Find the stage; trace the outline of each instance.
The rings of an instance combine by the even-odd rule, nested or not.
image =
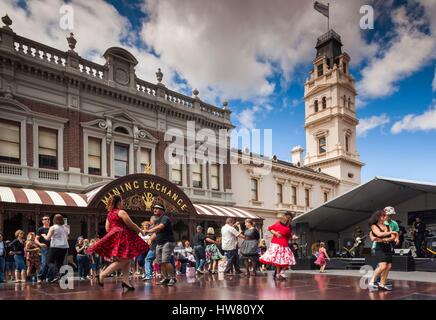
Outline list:
[[[159,286],[156,281],[145,283],[138,279],[133,281],[136,288],[135,292],[122,293],[120,280],[108,278],[104,288],[100,288],[97,284],[89,281],[76,281],[74,289],[61,289],[59,285],[53,284],[32,285],[31,283],[19,284],[12,283],[0,284],[0,300],[118,300],[122,299],[131,300],[396,300],[401,299],[412,300],[419,299],[436,300],[436,282],[426,282],[424,275],[413,277],[412,273],[402,273],[407,275],[406,280],[391,280],[394,287],[393,292],[371,292],[360,288],[360,282],[359,271],[348,270],[349,275],[334,274],[334,271],[329,271],[325,274],[319,274],[314,271],[290,271],[286,281],[274,281],[271,272],[262,276],[247,278],[240,276],[202,275],[189,280],[184,276],[179,276],[177,285],[173,287]]]

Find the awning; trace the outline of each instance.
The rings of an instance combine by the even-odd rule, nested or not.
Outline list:
[[[226,218],[228,217],[239,218],[248,219],[246,218],[255,219],[264,219],[256,215],[245,210],[238,208],[226,206],[209,205],[201,204],[193,204],[196,210],[199,215],[214,216],[222,217]]]
[[[300,223],[308,223],[310,229],[316,231],[333,232],[335,233],[343,231],[369,218],[375,210],[382,209],[387,206],[396,206],[423,194],[436,194],[436,184],[379,177],[375,177],[374,179],[366,183],[360,185],[314,209],[297,217],[293,221],[293,225]]]
[[[61,206],[80,207],[87,207],[87,199],[86,195],[74,193],[66,192],[62,192],[39,190],[20,188],[4,187],[0,187],[0,202],[28,204],[51,205]]]

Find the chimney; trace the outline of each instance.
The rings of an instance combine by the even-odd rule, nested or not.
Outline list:
[[[292,149],[291,154],[292,163],[297,166],[302,166],[303,164],[303,156],[304,150],[301,146],[297,146]]]

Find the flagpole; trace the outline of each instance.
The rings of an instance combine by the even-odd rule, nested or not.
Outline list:
[[[328,30],[327,31],[331,30],[329,28],[329,14],[328,15],[327,20]],[[330,12],[329,9],[329,3],[327,4],[328,6],[328,13]]]

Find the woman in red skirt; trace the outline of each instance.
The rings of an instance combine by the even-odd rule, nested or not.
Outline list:
[[[296,262],[293,254],[287,242],[292,238],[290,223],[293,217],[289,214],[280,215],[279,220],[274,224],[268,227],[268,229],[273,235],[269,248],[259,259],[260,263],[272,265],[276,267],[276,270],[274,278],[278,280],[282,280],[286,279],[285,272],[288,266],[296,265]]]
[[[148,251],[148,245],[138,235],[143,232],[130,218],[126,211],[123,210],[123,200],[118,194],[109,199],[107,207],[108,213],[105,226],[107,233],[103,238],[87,250],[89,254],[96,253],[104,258],[113,258],[114,260],[105,270],[100,273],[97,279],[99,285],[103,287],[103,279],[108,275],[116,271],[121,269],[123,274],[123,280],[122,285],[123,291],[130,291],[135,289],[130,283],[129,276],[130,265],[131,259],[140,255],[144,252]]]

